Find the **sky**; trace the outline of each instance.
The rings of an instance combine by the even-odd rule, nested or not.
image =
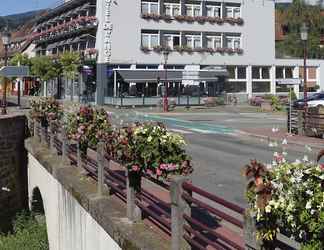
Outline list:
[[[20,13],[27,12],[33,10],[54,7],[56,3],[63,2],[62,0],[0,0],[0,16],[4,16],[7,15]]]

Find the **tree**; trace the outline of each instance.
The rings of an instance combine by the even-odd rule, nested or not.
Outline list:
[[[284,21],[283,25],[285,25],[288,32],[285,40],[277,45],[278,54],[285,56],[298,57],[303,57],[303,44],[300,38],[300,28],[304,22],[308,25],[309,31],[308,30],[309,36],[307,43],[308,43],[308,58],[324,58],[324,50],[320,48],[320,40],[321,32],[324,28],[324,17],[321,16],[321,8],[319,3],[315,6],[311,6],[306,4],[303,0],[294,0],[292,4],[288,8],[279,10],[284,16]]]
[[[62,70],[63,76],[72,81],[72,82],[70,85],[71,96],[71,100],[73,100],[73,95],[74,95],[73,91],[74,87],[73,86],[73,82],[75,78],[75,76],[79,73],[79,69],[81,65],[81,61],[80,54],[76,52],[66,52],[62,54],[59,59],[60,63],[62,66]],[[79,92],[80,90],[80,85],[79,87]],[[79,95],[80,97],[80,92]]]
[[[9,64],[13,66],[17,66],[18,64],[22,66],[31,66],[31,61],[26,54],[18,53],[16,53],[11,59],[9,62]]]
[[[41,56],[39,57],[35,57],[31,59],[31,71],[32,75],[37,76],[43,81],[46,90],[47,92],[47,81],[51,80],[56,78],[61,74],[62,70],[61,66],[59,62],[52,59],[51,57],[47,56]]]

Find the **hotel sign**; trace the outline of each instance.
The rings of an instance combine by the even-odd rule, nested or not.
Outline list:
[[[104,33],[104,60],[107,64],[108,63],[111,61],[111,39],[113,27],[113,25],[111,21],[111,6],[112,0],[105,0],[105,10],[103,27]]]

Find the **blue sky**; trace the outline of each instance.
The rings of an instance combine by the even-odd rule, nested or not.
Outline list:
[[[37,9],[52,7],[56,4],[55,3],[61,2],[64,0],[0,0],[0,16],[8,15],[13,14],[25,12]]]

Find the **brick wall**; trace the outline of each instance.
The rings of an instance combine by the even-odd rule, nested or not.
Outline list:
[[[7,230],[12,218],[16,213],[18,211],[27,208],[28,204],[27,185],[27,155],[24,146],[26,119],[26,117],[21,115],[14,115],[0,116],[0,232]],[[3,190],[4,189],[9,189],[9,191]]]

